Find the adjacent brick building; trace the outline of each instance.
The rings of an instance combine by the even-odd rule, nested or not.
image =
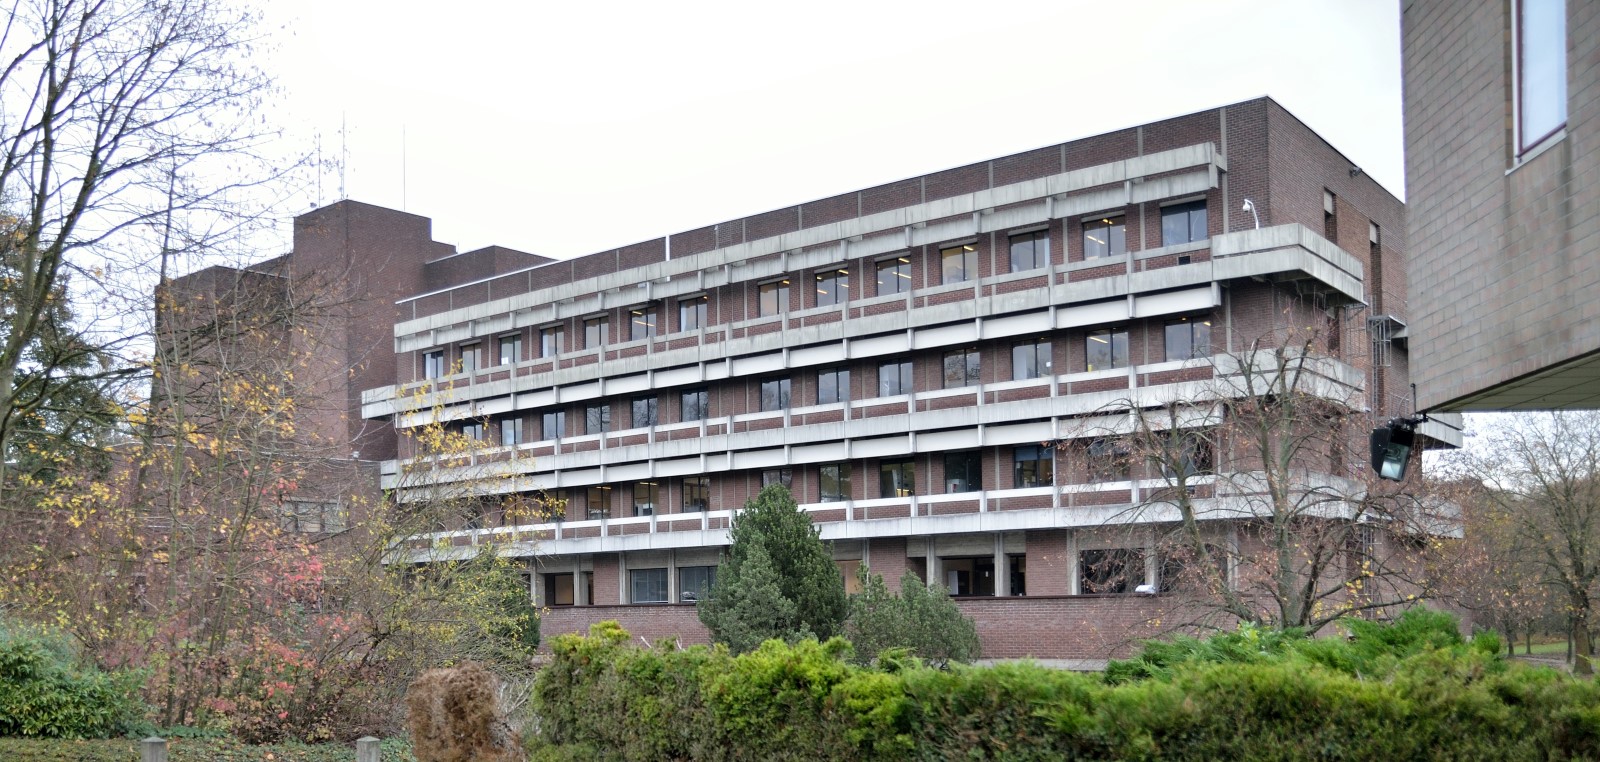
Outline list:
[[[1402,13],[1412,323],[1399,329],[1410,334],[1421,408],[1429,410],[1514,410],[1600,407],[1600,265],[1600,21],[1600,6],[1583,0],[1517,0],[1513,2],[1471,3],[1448,0],[1403,0]]]
[[[392,432],[441,418],[484,445],[472,467],[432,473],[433,484],[497,474],[478,490],[547,495],[564,515],[512,527],[490,515],[434,537],[467,552],[486,542],[529,560],[535,597],[550,608],[541,627],[547,636],[613,617],[643,637],[705,638],[690,604],[712,575],[734,510],[768,483],[783,482],[818,523],[848,579],[861,563],[895,581],[905,569],[946,582],[979,624],[988,657],[1100,658],[1161,626],[1164,598],[1128,595],[1136,582],[1161,587],[1158,558],[1117,555],[1142,543],[1139,525],[1107,525],[1161,481],[1161,475],[1118,465],[1084,424],[1118,402],[1181,395],[1214,377],[1217,358],[1314,327],[1330,383],[1354,392],[1374,421],[1412,411],[1405,329],[1409,322],[1404,206],[1276,102],[1263,98],[822,199],[561,262],[495,249],[454,256],[428,238],[424,219],[345,202],[304,217],[295,248],[358,272],[364,256],[390,263],[362,280],[359,296],[398,299],[353,317],[346,328],[362,404],[347,424],[362,453],[393,453],[386,479],[405,498],[409,452]],[[1109,583],[1097,571],[1119,558],[1134,566],[1126,583]],[[1329,478],[1345,477],[1365,464],[1325,462]],[[1423,433],[1447,442],[1459,434],[1435,421]],[[309,239],[326,228],[351,234]]]

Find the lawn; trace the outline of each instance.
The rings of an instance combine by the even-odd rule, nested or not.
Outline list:
[[[303,744],[247,745],[231,739],[175,739],[169,742],[169,762],[351,762],[355,759],[354,744]],[[9,762],[139,762],[138,742],[130,739],[93,740],[71,740],[16,738],[0,738],[0,759]],[[414,762],[408,744],[398,738],[383,743],[382,759],[386,762]]]

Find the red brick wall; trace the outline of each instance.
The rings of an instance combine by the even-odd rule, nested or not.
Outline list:
[[[1173,624],[1168,612],[1177,604],[1170,598],[1142,596],[1079,596],[1031,597],[1017,598],[962,598],[955,601],[964,614],[974,620],[982,643],[982,658],[1102,659],[1126,656],[1133,652],[1139,639],[1155,637]],[[709,643],[709,632],[699,621],[696,609],[693,605],[663,604],[631,606],[607,605],[550,607],[541,618],[542,648],[547,650],[550,638],[562,633],[586,633],[591,624],[615,619],[635,637],[654,642],[671,637],[686,645]],[[898,586],[898,573],[891,584]]]

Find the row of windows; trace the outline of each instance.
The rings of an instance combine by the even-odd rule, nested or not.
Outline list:
[[[1207,238],[1207,211],[1203,200],[1162,207],[1163,246],[1191,242]],[[1085,256],[1091,259],[1127,254],[1125,218],[1117,215],[1083,224]],[[1009,236],[1010,270],[1017,272],[1049,266],[1049,231],[1041,230]],[[977,248],[969,243],[940,249],[941,284],[965,282],[978,277]],[[907,293],[913,284],[912,259],[902,254],[874,263],[877,295]],[[851,285],[849,268],[837,267],[813,273],[817,307],[830,306],[848,302]],[[448,368],[444,350],[429,351],[424,356],[424,378],[435,379],[453,372],[473,373],[480,369],[480,344],[463,345],[458,368]],[[709,296],[703,294],[677,299],[678,331],[696,330],[708,326]],[[788,308],[791,280],[786,278],[759,284],[757,304],[760,316],[776,315]],[[647,305],[628,310],[628,341],[640,341],[658,336],[658,313],[655,307]],[[582,320],[583,348],[600,347],[608,341],[609,316],[600,315]],[[555,325],[537,329],[539,357],[553,357],[561,352],[564,342],[564,326]],[[499,365],[511,365],[524,357],[521,335],[499,337],[496,356]]]
[[[1055,450],[1047,445],[1023,445],[1011,447],[1012,475],[1010,488],[1049,487],[1055,484]],[[1109,440],[1096,440],[1084,449],[1087,474],[1091,482],[1128,481],[1131,477],[1132,458],[1127,448]],[[981,491],[985,489],[982,455],[978,450],[945,453],[943,494]],[[879,460],[878,465],[878,498],[903,498],[919,494],[915,458]],[[819,464],[816,469],[818,503],[839,502],[851,499],[855,468],[849,462]],[[710,477],[699,476],[678,478],[681,512],[699,512],[718,508],[712,504]],[[625,488],[624,499],[630,498],[631,515],[638,517],[654,515],[662,510],[660,481],[638,481]],[[583,493],[586,518],[597,519],[612,515],[616,486],[598,485],[586,488]],[[1212,471],[1210,446],[1204,438],[1186,439],[1183,461],[1187,477]],[[792,470],[785,468],[762,471],[762,487],[778,484],[793,489]]]
[[[1206,357],[1210,354],[1210,320],[1185,318],[1166,324],[1167,360],[1181,360]],[[1127,329],[1101,329],[1086,335],[1087,370],[1093,371],[1128,367],[1129,361]],[[1012,345],[1012,379],[1028,380],[1053,374],[1053,343],[1045,338]],[[957,388],[981,383],[981,354],[975,347],[943,353],[941,367],[943,388]],[[878,395],[883,397],[903,395],[913,392],[913,362],[896,358],[878,365]],[[851,400],[851,371],[847,368],[833,368],[817,371],[815,404],[833,404]],[[763,379],[759,385],[759,410],[767,413],[792,407],[792,382],[788,376]],[[679,392],[680,423],[709,418],[709,391],[703,387]],[[629,403],[633,429],[661,425],[658,396],[637,397]],[[595,403],[584,408],[584,434],[597,434],[613,431],[613,416],[611,403]],[[521,417],[508,417],[500,420],[500,445],[510,446],[526,442]],[[543,439],[567,437],[564,411],[546,411],[541,418]],[[463,423],[461,430],[469,439],[483,440],[487,432],[481,421]]]
[[[1133,594],[1147,580],[1146,561],[1147,551],[1143,549],[1111,548],[1084,550],[1078,553],[1077,588],[1080,595]],[[694,603],[704,599],[715,585],[718,566],[677,566],[677,588],[671,589],[669,568],[628,569],[628,601],[634,604],[669,603]],[[994,596],[996,591],[995,558],[991,556],[976,557],[943,557],[939,559],[944,575],[943,582],[951,596]],[[582,572],[580,581],[571,573],[544,574],[545,605],[560,606],[576,604],[574,582],[585,585],[589,602],[593,604],[593,572]],[[1187,562],[1177,555],[1162,553],[1157,556],[1156,587],[1160,592],[1172,592],[1183,583]],[[1011,554],[1006,557],[1009,596],[1026,596],[1026,554]],[[925,560],[921,558],[906,559],[920,576],[925,576]]]

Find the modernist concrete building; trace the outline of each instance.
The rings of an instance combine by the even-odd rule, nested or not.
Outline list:
[[[548,494],[565,514],[540,523],[507,526],[491,515],[435,537],[469,552],[485,542],[529,560],[546,636],[617,618],[638,635],[704,639],[692,603],[713,576],[734,510],[766,484],[785,483],[821,527],[848,579],[862,562],[894,582],[906,569],[946,582],[978,623],[988,657],[1096,658],[1158,627],[1159,600],[1129,594],[1137,583],[1161,586],[1158,559],[1137,554],[1138,532],[1104,526],[1162,480],[1087,439],[1085,422],[1117,402],[1178,396],[1216,376],[1217,358],[1296,332],[1313,331],[1328,381],[1355,392],[1373,421],[1410,412],[1403,205],[1277,103],[1264,98],[821,199],[566,261],[493,262],[490,275],[403,296],[393,328],[393,377],[362,394],[362,417],[406,429],[440,418],[485,445],[475,468],[407,475],[404,445],[385,477],[400,490],[497,473],[478,490]],[[432,272],[480,261],[482,253],[428,260]],[[1355,474],[1363,462],[1319,464],[1334,479]],[[1424,433],[1449,441],[1456,433],[1432,423]]]
[[[1600,249],[1600,20],[1600,5],[1582,0],[1512,0],[1485,4],[1444,0],[1403,0],[1404,81],[1412,323],[1398,329],[1412,340],[1414,378],[1424,410],[1514,410],[1600,407]]]

